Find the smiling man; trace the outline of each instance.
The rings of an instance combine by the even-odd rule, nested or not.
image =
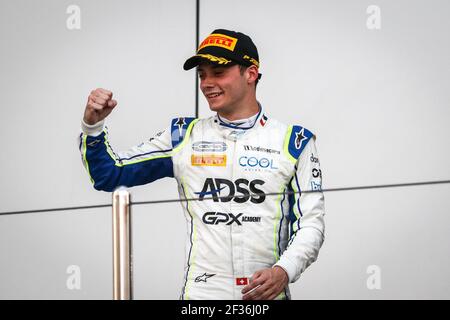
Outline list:
[[[209,104],[210,109],[231,120],[247,118],[259,112],[259,107],[256,98],[256,87],[253,83],[255,82],[255,77],[258,77],[258,69],[254,66],[250,66],[247,71],[235,63],[230,63],[230,66],[226,66],[216,65],[210,62],[204,62],[200,61],[197,69],[200,80],[200,87]],[[245,78],[243,75],[246,73]],[[245,105],[245,107],[240,106]]]
[[[315,135],[301,125],[287,125],[267,116],[256,98],[256,87],[260,77],[258,52],[251,38],[242,33],[218,28],[202,42],[195,55],[184,63],[185,71],[197,67],[201,90],[215,115],[205,119],[182,117],[173,119],[170,126],[145,142],[124,152],[114,153],[108,141],[104,120],[117,105],[110,91],[96,88],[89,96],[83,119],[79,145],[84,165],[88,172],[95,189],[109,192],[122,185],[130,187],[149,183],[164,177],[173,177],[178,181],[180,200],[196,198],[197,201],[181,201],[188,228],[184,285],[181,292],[181,299],[290,299],[288,284],[298,280],[305,269],[316,260],[324,239],[324,197],[321,191],[322,176],[315,144]]]

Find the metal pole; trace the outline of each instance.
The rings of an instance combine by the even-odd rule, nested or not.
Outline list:
[[[113,267],[113,300],[132,300],[132,263],[131,230],[130,201],[130,194],[125,187],[120,187],[113,192]]]
[[[200,29],[200,0],[197,0],[196,3],[196,43],[195,50],[197,50],[199,46],[199,41],[200,41],[199,37]],[[198,118],[199,116],[199,78],[197,72],[195,72],[195,117]]]

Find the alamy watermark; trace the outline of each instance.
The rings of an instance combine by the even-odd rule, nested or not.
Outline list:
[[[372,265],[368,266],[366,271],[369,276],[367,279],[366,284],[368,289],[371,290],[381,290],[381,269],[379,266],[375,265]]]
[[[371,5],[367,7],[366,12],[366,13],[370,15],[368,16],[366,21],[366,25],[369,30],[377,30],[381,29],[381,10],[379,6],[375,5]]]
[[[81,290],[81,269],[79,266],[75,265],[69,265],[66,270],[66,273],[69,275],[66,281],[66,287],[70,290]]]
[[[81,10],[79,6],[77,5],[69,5],[66,10],[66,13],[69,14],[66,21],[66,26],[68,30],[80,30],[81,28]]]

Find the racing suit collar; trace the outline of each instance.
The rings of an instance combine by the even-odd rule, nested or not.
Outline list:
[[[247,130],[253,128],[263,113],[261,104],[257,101],[259,108],[259,112],[256,114],[248,118],[244,119],[237,120],[231,121],[223,117],[220,117],[219,114],[216,114],[216,119],[218,124],[221,126],[233,129],[238,129]]]

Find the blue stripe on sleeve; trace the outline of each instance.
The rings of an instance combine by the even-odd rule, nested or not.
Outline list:
[[[172,159],[171,156],[147,160],[131,164],[122,165],[121,163],[111,157],[107,150],[105,132],[96,137],[86,136],[86,157],[91,177],[94,181],[94,189],[110,192],[114,191],[119,186],[123,186],[130,187],[149,183],[161,178],[174,176]]]

